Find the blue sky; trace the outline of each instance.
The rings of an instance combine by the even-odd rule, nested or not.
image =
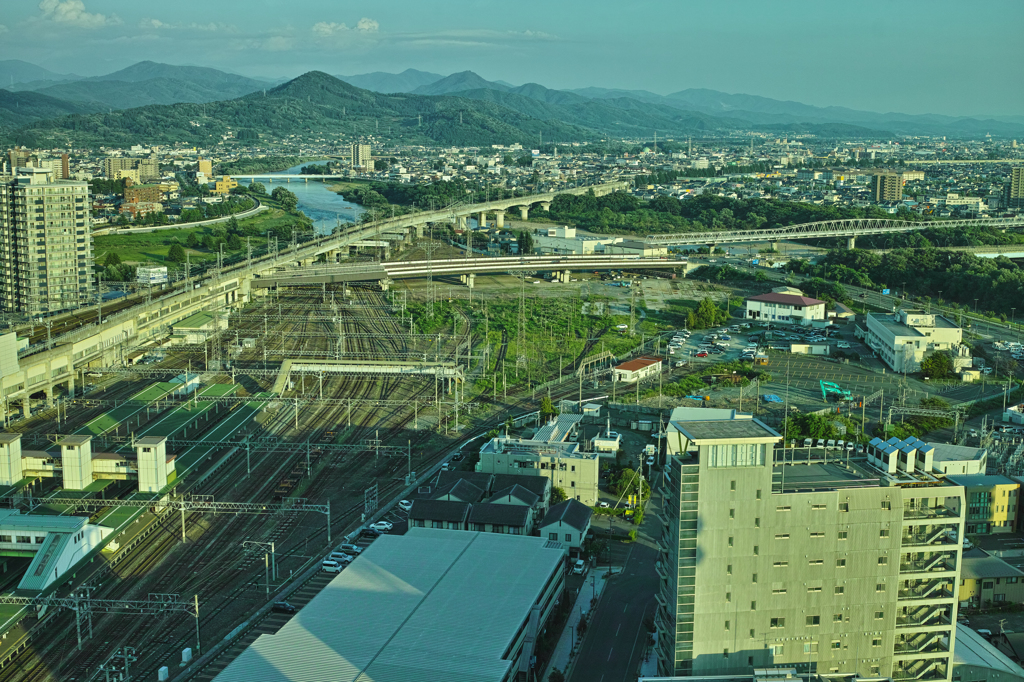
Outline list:
[[[253,76],[290,77],[315,68],[337,75],[412,68],[444,74],[465,70],[515,84],[535,82],[554,88],[598,86],[649,90],[664,94],[692,87],[884,112],[1024,115],[1024,43],[1019,36],[1024,20],[1024,0],[705,0],[503,0],[377,0],[373,2],[334,0],[179,0],[168,2],[111,0],[0,0],[0,59],[22,59],[59,72],[99,75],[145,60],[209,66]]]

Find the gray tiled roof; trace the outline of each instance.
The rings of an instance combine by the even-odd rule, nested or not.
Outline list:
[[[505,489],[514,485],[519,485],[532,492],[542,499],[546,493],[550,490],[551,482],[549,478],[543,476],[533,475],[503,474],[494,474],[491,490],[495,492]]]
[[[574,499],[569,499],[552,506],[540,524],[540,528],[557,524],[566,524],[577,530],[582,531],[588,527],[594,511],[589,507]]]
[[[475,505],[470,510],[469,523],[494,524],[512,526],[525,527],[529,519],[530,507],[514,505],[488,503]]]
[[[471,507],[468,503],[462,502],[420,499],[413,501],[413,506],[409,513],[410,520],[439,521],[458,523],[465,523]]]
[[[535,505],[540,500],[539,496],[519,484],[516,484],[512,486],[496,492],[487,500],[487,503],[495,503],[510,502],[512,498],[516,499],[531,507]]]
[[[438,500],[451,496],[459,499],[465,502],[474,503],[478,502],[483,496],[485,491],[467,480],[460,479],[440,487],[435,490],[431,496],[433,499]]]

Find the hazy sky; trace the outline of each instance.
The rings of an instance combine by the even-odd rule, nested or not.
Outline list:
[[[0,59],[21,59],[58,71],[98,76],[142,60],[209,66],[253,76],[284,77],[315,69],[338,75],[417,68],[444,74],[465,70],[516,84],[534,81],[553,88],[598,86],[649,90],[664,94],[688,88],[702,88],[883,112],[1024,115],[1024,0],[703,0],[506,0],[499,2],[480,0],[175,0],[171,2],[105,0],[0,0]]]

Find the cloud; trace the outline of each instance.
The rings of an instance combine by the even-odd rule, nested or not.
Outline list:
[[[216,31],[228,33],[237,31],[235,25],[212,22],[203,24],[194,22],[177,24],[169,23],[153,18],[145,18],[139,21],[140,29],[165,30],[186,30],[208,32],[212,32]]]
[[[377,32],[379,28],[379,21],[364,17],[356,25],[357,30],[365,32]]]
[[[0,34],[3,34],[8,32],[9,30],[7,26],[0,24]]]
[[[120,18],[113,14],[109,16],[98,13],[90,13],[86,11],[85,5],[82,0],[41,0],[38,7],[42,12],[43,18],[57,23],[80,28],[94,29],[109,25],[122,24]]]
[[[393,41],[417,45],[481,47],[486,46],[510,46],[517,45],[527,42],[546,42],[558,40],[556,35],[538,31],[502,31],[487,29],[457,29],[427,33],[412,33],[396,34],[390,37]]]
[[[342,23],[337,23],[319,22],[312,27],[313,33],[321,37],[329,37],[338,33],[346,32],[349,30],[346,24]]]

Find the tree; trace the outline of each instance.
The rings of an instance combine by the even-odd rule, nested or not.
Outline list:
[[[182,246],[176,243],[172,245],[168,253],[167,260],[174,263],[184,263],[186,260],[186,255]]]
[[[552,668],[548,676],[548,682],[565,682],[566,679],[564,673],[556,668]]]
[[[616,490],[618,494],[623,496],[630,495],[635,495],[642,491],[643,498],[647,500],[650,496],[650,487],[646,480],[641,479],[640,475],[632,469],[627,467],[621,471],[616,484]],[[642,488],[639,487],[642,480]]]
[[[287,211],[291,211],[295,209],[297,205],[297,195],[282,187],[276,187],[271,194],[271,198],[281,203],[282,207]]]
[[[237,234],[231,234],[227,241],[226,248],[230,250],[236,251],[242,249],[242,243],[240,239]]]
[[[954,373],[953,362],[947,353],[943,352],[935,352],[921,362],[921,371],[924,375],[934,379],[942,379]]]
[[[556,411],[549,396],[544,396],[541,401],[539,411],[542,418],[555,415]]]
[[[532,253],[534,244],[532,235],[528,231],[524,230],[518,233],[517,240],[520,255],[527,255]]]
[[[557,504],[566,500],[567,496],[563,488],[557,486],[552,488],[550,499],[552,505]]]
[[[119,265],[123,262],[120,257],[117,253],[112,251],[107,254],[103,263],[104,267],[110,267]]]
[[[190,232],[187,237],[185,242],[188,247],[194,249],[198,248],[200,244],[195,232]]]
[[[249,191],[256,195],[266,196],[266,190],[265,186],[261,183],[253,181],[249,186]]]

